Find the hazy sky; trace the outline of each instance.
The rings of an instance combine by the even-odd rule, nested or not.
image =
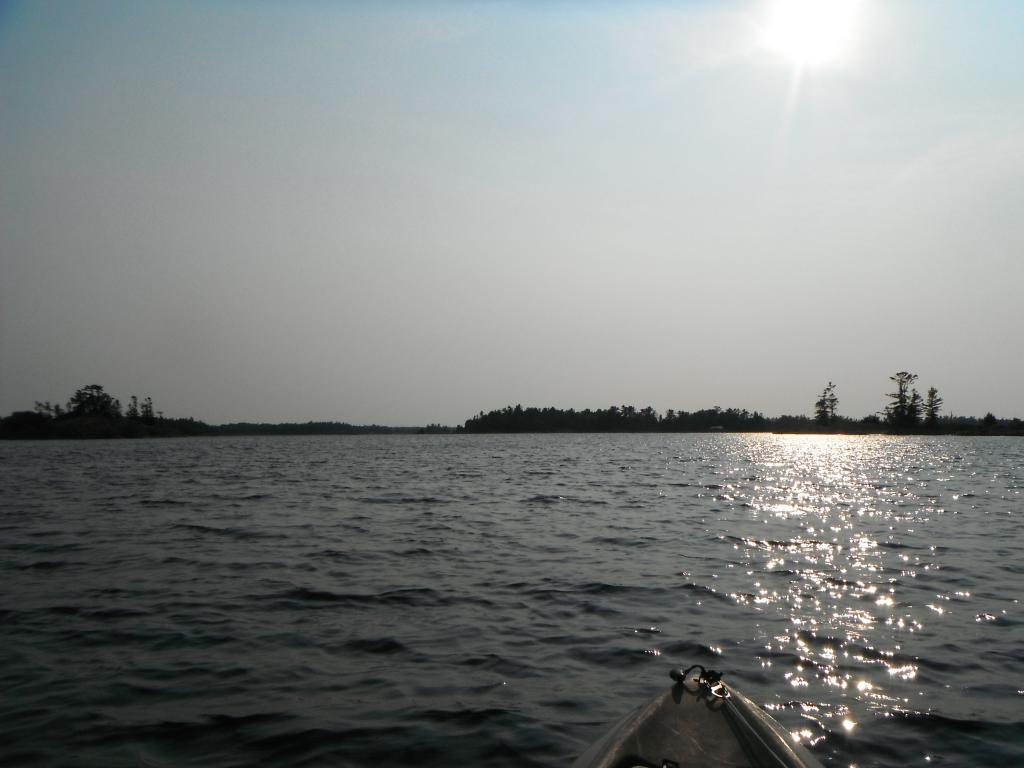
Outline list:
[[[65,401],[78,386],[98,382],[119,397],[150,395],[164,413],[209,421],[318,419],[387,424],[459,423],[476,412],[515,403],[583,408],[625,403],[665,410],[737,406],[770,414],[807,413],[829,379],[837,384],[841,413],[858,417],[883,408],[891,374],[906,368],[938,388],[953,413],[1024,417],[1024,2],[854,1],[836,29],[808,31],[825,49],[808,51],[778,38],[773,2],[138,2],[0,2],[0,414],[31,408],[35,400]]]

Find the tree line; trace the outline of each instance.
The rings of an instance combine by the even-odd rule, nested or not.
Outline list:
[[[884,422],[889,426],[896,429],[913,429],[921,426],[931,429],[937,427],[943,401],[935,387],[930,387],[923,399],[913,384],[918,380],[918,375],[905,371],[901,371],[889,377],[895,386],[895,391],[885,394],[891,400],[880,413],[867,416],[862,421],[866,423]],[[825,426],[834,424],[842,418],[837,415],[838,401],[836,385],[830,380],[814,404],[815,421],[820,425]],[[991,413],[986,418],[996,419]]]
[[[408,433],[453,431],[439,425],[423,427],[391,427],[376,425],[353,425],[346,422],[264,423],[238,423],[210,425],[193,418],[169,418],[155,408],[151,397],[140,398],[134,394],[129,398],[126,406],[97,383],[78,388],[65,405],[36,401],[33,411],[18,411],[0,420],[0,437],[19,439],[56,438],[123,438],[215,435],[284,435]]]
[[[210,427],[192,418],[165,418],[163,412],[156,409],[151,397],[140,398],[134,394],[129,398],[127,406],[98,384],[90,384],[77,389],[65,405],[36,401],[33,411],[17,411],[0,421],[0,437],[13,438],[92,438],[170,436],[203,434]]]
[[[860,422],[866,424],[883,424],[895,431],[920,430],[966,431],[977,430],[988,432],[995,430],[1016,434],[1024,430],[1024,423],[1020,418],[998,419],[991,411],[981,418],[958,416],[939,416],[944,402],[936,387],[930,387],[923,398],[914,385],[918,378],[917,374],[906,371],[899,371],[888,378],[893,382],[895,391],[885,394],[890,400],[880,413],[865,416]],[[815,421],[822,426],[830,426],[843,422],[850,423],[850,420],[837,415],[838,399],[835,385],[830,381],[814,403]]]
[[[669,410],[662,415],[649,406],[638,409],[631,405],[611,406],[606,409],[585,410],[527,407],[518,404],[479,414],[467,420],[458,431],[475,433],[516,432],[644,432],[667,431],[704,431],[717,428],[733,431],[761,431],[769,421],[762,414],[741,409],[716,407],[693,412]]]
[[[455,428],[434,424],[423,427],[393,427],[336,422],[207,424],[192,418],[166,418],[149,397],[130,396],[127,407],[95,383],[78,389],[65,405],[36,402],[34,411],[18,411],[0,420],[0,438],[70,438],[211,435],[280,435],[421,433],[634,432],[688,432],[723,431],[746,432],[847,433],[858,434],[894,432],[973,434],[1024,434],[1024,423],[1019,418],[998,419],[990,412],[982,418],[942,415],[943,399],[933,386],[922,397],[916,387],[917,375],[903,370],[889,377],[894,389],[885,396],[890,399],[881,411],[856,420],[839,414],[838,387],[830,380],[813,404],[813,417],[802,415],[769,416],[748,409],[715,407],[693,411],[668,409],[663,415],[650,406],[614,405],[604,409],[584,410],[514,406],[479,413]]]
[[[839,402],[837,385],[830,380],[813,404],[813,417],[790,415],[771,417],[746,409],[714,407],[693,412],[669,410],[662,415],[649,406],[639,409],[631,405],[611,406],[606,409],[586,410],[509,406],[471,417],[456,431],[472,433],[561,432],[693,432],[712,431],[761,432],[833,432],[858,434],[888,432],[1001,433],[1024,434],[1024,423],[1019,418],[999,420],[989,412],[984,418],[941,416],[943,401],[936,387],[930,387],[923,398],[914,385],[919,376],[906,371],[901,371],[889,377],[895,389],[884,396],[891,399],[881,411],[859,419],[844,417],[838,413]]]
[[[107,393],[101,385],[91,384],[83,387],[76,391],[69,400],[66,406],[37,401],[35,403],[35,412],[43,417],[57,420],[87,417],[96,417],[110,419],[126,418],[152,424],[163,417],[163,413],[155,411],[151,397],[146,397],[141,403],[136,395],[131,396],[127,408],[122,413],[122,405],[120,400]]]

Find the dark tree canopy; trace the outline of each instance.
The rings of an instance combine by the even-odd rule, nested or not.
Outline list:
[[[526,407],[520,404],[477,414],[455,429],[435,423],[422,427],[363,426],[340,422],[206,424],[192,418],[167,418],[156,409],[151,398],[132,395],[124,412],[119,401],[95,383],[76,390],[66,407],[37,400],[34,411],[17,411],[0,420],[0,438],[14,439],[189,436],[202,435],[336,435],[471,432],[709,432],[714,431],[751,432],[867,434],[916,428],[952,434],[1024,434],[1024,420],[999,419],[989,412],[984,418],[948,415],[938,418],[943,402],[935,387],[930,387],[923,399],[914,386],[918,375],[902,370],[889,378],[896,385],[884,412],[857,419],[837,415],[836,385],[830,380],[814,404],[814,419],[804,415],[767,417],[756,411],[716,406],[691,412],[669,408],[663,415],[650,406],[640,408],[624,403],[594,410]]]
[[[836,385],[830,381],[821,394],[815,404],[815,419],[819,424],[826,425],[830,424],[836,419],[836,410],[839,402],[836,393]]]
[[[916,389],[912,390],[912,386],[919,376],[915,374],[901,370],[889,378],[896,384],[896,392],[886,393],[891,400],[885,411],[886,420],[892,426],[898,428],[914,427],[920,419],[921,401]]]
[[[944,400],[939,396],[938,391],[935,387],[930,387],[927,393],[924,405],[924,417],[925,423],[928,427],[933,428],[937,425],[939,413]]]
[[[120,402],[104,391],[103,386],[96,384],[91,384],[83,387],[75,392],[68,404],[68,412],[75,416],[96,416],[106,418],[118,418],[122,415]]]

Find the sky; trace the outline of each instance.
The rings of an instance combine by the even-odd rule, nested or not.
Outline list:
[[[479,412],[514,404],[584,409],[623,404],[690,411],[717,405],[778,414],[808,413],[827,382],[836,383],[840,414],[859,418],[884,408],[894,372],[911,370],[922,390],[937,386],[948,413],[1024,416],[1024,2],[838,0],[830,17],[782,1],[328,2],[324,1],[16,2],[0,1],[0,415],[66,399],[79,387],[96,382],[121,399],[149,396],[167,416],[191,416],[209,422],[331,420],[392,425],[457,424]]]

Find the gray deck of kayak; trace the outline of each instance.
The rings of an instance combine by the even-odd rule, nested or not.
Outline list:
[[[797,744],[781,726],[746,697],[731,689],[728,701],[702,692],[696,681],[685,685],[678,684],[623,719],[574,763],[574,768],[625,768],[676,765],[682,768],[821,768],[820,763],[802,747]]]

